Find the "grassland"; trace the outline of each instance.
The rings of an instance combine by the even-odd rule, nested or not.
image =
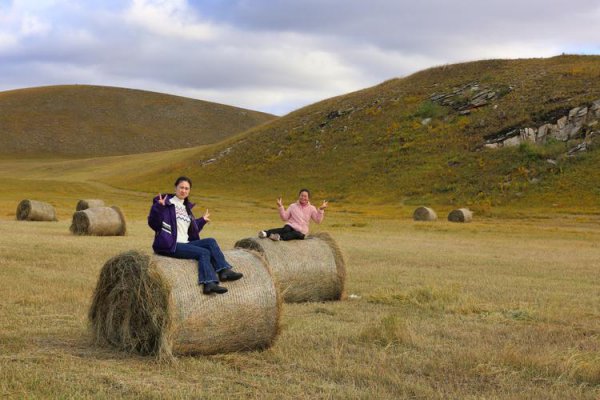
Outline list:
[[[0,167],[0,254],[0,396],[6,398],[408,398],[597,399],[600,394],[600,277],[598,273],[600,218],[595,215],[567,215],[550,218],[498,219],[477,217],[472,224],[452,224],[443,220],[432,223],[414,223],[405,207],[391,213],[387,207],[351,207],[345,203],[332,204],[323,224],[314,228],[332,233],[345,253],[348,271],[347,293],[352,296],[342,302],[284,304],[281,335],[269,350],[202,357],[183,357],[169,365],[95,346],[88,332],[86,315],[100,268],[109,257],[128,249],[149,250],[153,234],[144,222],[152,192],[113,188],[91,179],[134,168],[141,155],[128,161],[116,158],[88,161],[5,161]],[[273,204],[247,198],[214,195],[196,184],[192,195],[202,208],[210,208],[213,222],[205,230],[229,250],[238,239],[256,234],[257,229],[278,224]],[[79,198],[99,197],[121,207],[128,219],[127,237],[80,237],[69,234],[70,216]],[[60,222],[20,222],[13,220],[18,198],[35,198],[54,202]],[[167,153],[157,153],[152,157],[158,169]]]
[[[272,115],[231,106],[159,93],[122,88],[84,85],[65,85],[31,88],[0,92],[0,155],[16,157],[86,157],[131,154],[182,148],[214,143],[276,118]]]
[[[469,206],[481,214],[496,216],[505,208],[536,208],[542,213],[555,213],[557,208],[571,212],[597,213],[600,175],[593,172],[600,161],[598,131],[588,153],[567,158],[565,154],[575,143],[552,143],[546,146],[525,146],[495,150],[481,149],[486,137],[513,127],[536,127],[545,122],[556,123],[556,118],[548,115],[565,115],[569,109],[600,99],[600,56],[561,56],[547,59],[491,60],[437,67],[356,92],[318,102],[214,145],[205,147],[179,161],[180,169],[193,178],[201,179],[205,188],[213,193],[241,197],[247,192],[264,200],[308,185],[319,196],[343,203],[388,204],[412,206],[427,204],[445,207]],[[430,101],[433,94],[447,93],[475,82],[480,89],[494,90],[499,97],[463,116],[453,108]],[[117,177],[106,183],[116,186],[133,186],[143,191],[157,185],[164,175],[140,170],[138,175]],[[167,165],[163,172],[168,173],[171,166]],[[430,123],[421,122],[430,117]]]
[[[132,155],[88,158],[0,155],[0,398],[245,398],[594,399],[600,398],[600,209],[598,200],[600,150],[594,146],[585,154],[572,158],[562,157],[569,143],[488,151],[476,148],[485,135],[510,125],[534,123],[539,116],[600,98],[600,63],[598,57],[562,57],[547,60],[489,61],[437,68],[307,107],[271,123],[205,146]],[[268,350],[203,357],[180,357],[175,363],[163,363],[93,345],[85,319],[100,268],[109,257],[128,249],[150,251],[152,234],[145,221],[152,195],[171,191],[174,178],[184,172],[193,178],[192,199],[211,211],[212,220],[203,234],[217,238],[224,249],[264,228],[279,225],[274,205],[277,195],[290,203],[301,186],[313,188],[313,201],[331,200],[324,223],[314,229],[331,232],[347,259],[347,299],[334,303],[284,304],[281,335]],[[127,237],[78,237],[67,230],[78,199],[100,198],[121,208],[128,220]],[[464,117],[429,103],[429,95],[475,80],[490,87],[514,85],[495,105]],[[14,214],[21,199],[45,200],[56,207],[59,222],[17,222]],[[451,224],[443,217],[455,206],[468,206],[476,211],[473,224]],[[433,205],[441,219],[432,223],[414,223],[410,217],[416,205]],[[433,118],[429,126],[419,123],[424,117]]]

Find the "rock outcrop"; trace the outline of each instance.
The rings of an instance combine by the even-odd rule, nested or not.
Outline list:
[[[470,114],[472,110],[489,104],[494,100],[499,98],[511,91],[512,87],[491,88],[481,87],[478,82],[472,82],[456,88],[451,91],[446,93],[432,93],[429,100],[443,106],[450,107],[462,115]]]
[[[600,118],[600,98],[589,105],[585,105],[573,108],[567,114],[557,119],[555,123],[545,123],[537,127],[514,127],[509,129],[487,137],[484,146],[486,148],[495,148],[517,146],[523,143],[545,144],[552,140],[564,142],[580,139],[583,141],[569,151],[569,154],[574,154],[587,148],[586,140],[590,139],[596,132]]]

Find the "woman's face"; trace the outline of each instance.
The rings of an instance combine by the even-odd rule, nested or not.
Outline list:
[[[309,196],[308,192],[302,191],[304,192],[300,192],[298,200],[300,204],[304,206],[304,205],[308,204],[309,200]]]
[[[185,181],[181,181],[176,187],[176,194],[175,192],[176,197],[182,200],[186,199],[189,195],[190,190],[190,186],[189,182]]]

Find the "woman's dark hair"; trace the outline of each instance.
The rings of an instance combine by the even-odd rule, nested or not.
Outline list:
[[[178,183],[184,182],[184,181],[189,183],[191,189],[192,185],[192,183],[191,179],[185,176],[180,176],[175,182],[174,186],[176,187],[180,184]]]
[[[299,196],[302,192],[307,192],[309,199],[311,196],[311,194],[309,190],[305,188],[301,189],[298,193]]]

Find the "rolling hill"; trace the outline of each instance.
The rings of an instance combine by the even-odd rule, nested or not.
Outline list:
[[[109,87],[81,85],[69,85],[32,88],[0,92],[0,155],[35,157],[53,156],[83,157],[131,154],[190,147],[214,143],[258,125],[276,119],[273,115],[194,99],[138,90]]]
[[[600,155],[596,147],[598,125],[585,126],[577,137],[565,141],[550,139],[543,144],[522,143],[516,146],[491,149],[485,146],[489,142],[526,128],[555,123],[575,108],[590,107],[600,96],[600,56],[559,56],[546,59],[489,60],[436,67],[402,78],[390,80],[371,88],[318,102],[191,155],[150,174],[113,178],[109,183],[153,191],[175,174],[185,173],[202,181],[204,190],[234,196],[247,196],[268,199],[283,193],[292,196],[298,188],[306,186],[314,190],[316,197],[349,204],[406,205],[437,204],[449,207],[466,205],[481,213],[489,213],[501,206],[596,212],[600,175],[596,173]],[[568,151],[584,142],[586,151],[569,156]]]
[[[153,193],[168,190],[175,176],[186,174],[194,180],[195,196],[239,199],[258,204],[271,204],[279,194],[288,202],[302,186],[312,189],[315,203],[326,197],[337,210],[361,210],[377,216],[428,204],[445,209],[467,206],[480,215],[513,215],[535,212],[539,215],[550,213],[600,213],[599,139],[600,135],[600,56],[564,56],[545,59],[488,60],[435,67],[402,78],[392,79],[376,86],[319,102],[209,145],[161,152],[64,161],[4,162],[6,178],[24,179],[58,179],[79,182],[92,181],[128,190]],[[542,131],[555,132],[536,144],[526,140],[534,132],[537,141]],[[156,125],[167,127],[174,121],[141,114],[139,118],[157,118]],[[577,130],[570,129],[585,111],[586,117]],[[107,124],[114,124],[108,115],[103,121]],[[107,136],[107,143],[116,138]]]

